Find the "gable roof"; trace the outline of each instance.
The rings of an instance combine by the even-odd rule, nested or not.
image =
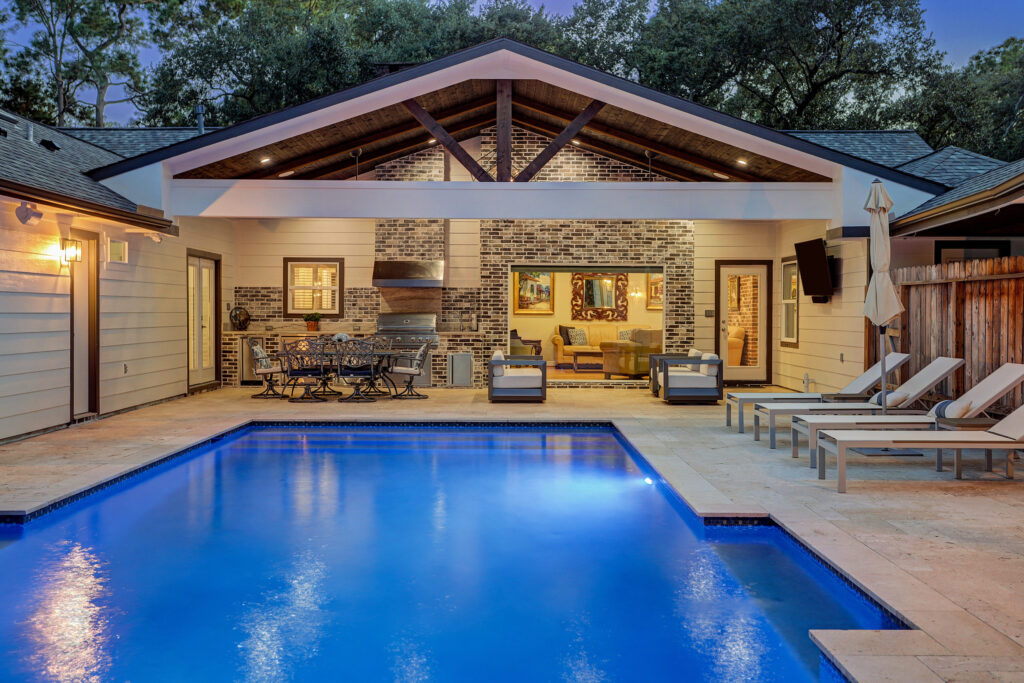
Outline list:
[[[922,214],[932,213],[939,209],[990,198],[1024,186],[1024,159],[1019,159],[967,180],[945,193],[930,199],[898,218],[896,222],[906,224]]]
[[[933,152],[932,147],[914,130],[792,130],[786,132],[791,135],[837,151],[887,167],[894,168]]]
[[[1006,162],[955,146],[948,146],[934,152],[899,166],[901,170],[954,187],[971,178],[1003,166]]]
[[[110,151],[124,158],[128,158],[156,150],[176,143],[196,137],[200,134],[197,128],[189,127],[65,127],[57,130]]]
[[[690,101],[671,96],[506,38],[499,38],[430,62],[399,71],[344,90],[275,112],[265,114],[243,122],[128,159],[94,169],[90,174],[96,180],[108,178],[214,144],[256,131],[407,82],[502,51],[506,51],[620,91],[627,94],[644,98],[650,101],[769,142],[903,184],[926,192],[937,193],[946,189],[942,184],[882,165],[874,161],[831,149],[802,138],[746,121]],[[928,149],[901,160],[906,161],[932,150]]]
[[[0,127],[7,135],[0,135],[0,192],[19,199],[69,205],[86,213],[99,214],[166,233],[172,224],[168,221],[138,214],[138,205],[86,175],[86,171],[99,165],[112,163],[122,158],[114,153],[64,133],[59,130],[4,111]]]

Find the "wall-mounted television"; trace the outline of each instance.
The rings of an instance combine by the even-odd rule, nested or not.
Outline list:
[[[794,244],[800,278],[804,294],[811,297],[814,303],[825,303],[833,293],[837,284],[835,276],[835,258],[827,255],[825,241],[821,238]]]

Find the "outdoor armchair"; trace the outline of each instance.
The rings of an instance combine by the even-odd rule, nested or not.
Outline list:
[[[272,359],[254,337],[248,337],[246,342],[252,357],[253,374],[262,379],[265,387],[263,391],[252,395],[251,398],[258,399],[282,398],[286,396],[277,390],[277,376],[283,375],[283,368],[280,359]]]
[[[350,339],[336,344],[336,357],[337,377],[345,383],[353,387],[353,391],[350,395],[339,398],[338,402],[349,401],[366,401],[371,402],[377,400],[371,396],[366,395],[363,388],[374,385],[378,372],[378,364],[374,352],[374,344],[372,340]]]
[[[286,379],[285,388],[291,390],[290,402],[321,402],[326,399],[314,394],[313,390],[329,373],[329,363],[324,354],[324,345],[316,338],[298,340],[284,344],[279,355]],[[301,383],[304,391],[299,397],[295,397],[295,391]]]
[[[417,392],[413,386],[415,379],[424,373],[427,356],[431,344],[427,342],[420,346],[415,354],[396,356],[388,367],[387,372],[394,377],[404,380],[405,384],[402,390],[393,396],[397,399],[425,399],[429,396]]]
[[[546,398],[546,361],[537,356],[506,356],[499,350],[494,353],[487,366],[488,398],[489,402],[543,402]]]
[[[699,402],[706,401],[716,402],[722,398],[723,386],[722,359],[712,353],[705,353],[699,358],[659,358],[657,365],[659,388],[659,396],[667,403]]]

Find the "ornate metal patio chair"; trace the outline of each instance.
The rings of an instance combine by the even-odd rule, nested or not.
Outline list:
[[[405,380],[404,388],[393,396],[397,399],[425,399],[429,396],[417,392],[413,385],[414,380],[423,374],[430,343],[423,344],[414,355],[402,356],[396,356],[388,369],[388,373],[393,377],[398,377]]]
[[[251,398],[258,399],[285,398],[285,395],[277,390],[277,381],[276,377],[284,372],[281,361],[272,359],[254,337],[246,338],[246,343],[252,356],[253,366],[253,374],[262,379],[265,387],[263,391],[252,395]]]
[[[375,401],[376,399],[364,393],[364,387],[374,384],[378,374],[377,358],[374,353],[374,346],[372,341],[359,339],[351,339],[336,344],[336,361],[337,377],[354,388],[350,395],[338,399],[339,402],[350,401]]]
[[[315,395],[312,390],[320,384],[326,373],[325,366],[324,345],[315,339],[302,339],[284,344],[280,356],[286,379],[285,390],[290,389],[291,396],[288,400],[292,402],[322,402],[327,399]],[[299,397],[295,397],[295,390],[301,385],[304,391]]]

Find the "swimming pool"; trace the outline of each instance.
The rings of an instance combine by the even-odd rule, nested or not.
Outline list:
[[[359,425],[251,426],[19,527],[5,524],[0,532],[0,670],[22,680],[515,680],[816,680],[819,655],[806,634],[810,628],[901,628],[900,624],[814,559],[786,534],[772,526],[704,526],[610,425],[487,425]]]

